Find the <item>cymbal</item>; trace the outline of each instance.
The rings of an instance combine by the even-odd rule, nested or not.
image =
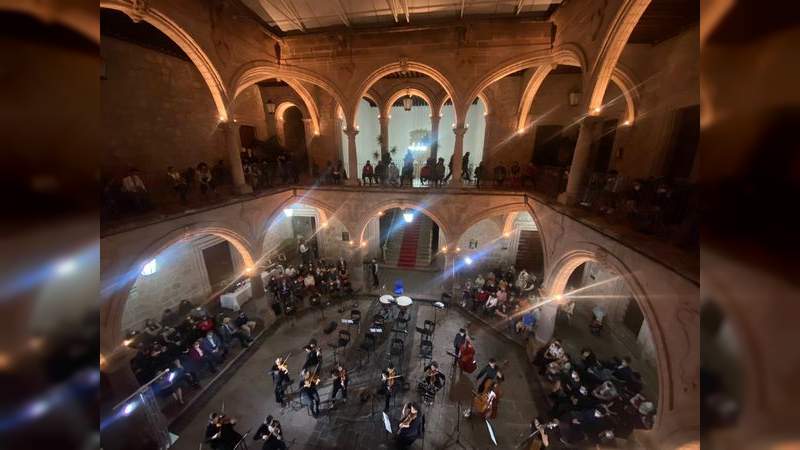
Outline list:
[[[405,307],[410,306],[413,302],[411,298],[406,296],[401,296],[397,298],[397,304],[400,306]]]
[[[385,294],[386,295],[382,295],[379,299],[379,302],[385,305],[391,304],[395,302],[395,298],[391,295]]]

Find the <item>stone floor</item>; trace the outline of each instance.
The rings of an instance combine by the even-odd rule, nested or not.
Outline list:
[[[312,418],[295,398],[286,409],[275,403],[272,382],[268,372],[276,356],[294,352],[289,364],[295,378],[304,358],[302,348],[312,337],[318,340],[323,350],[323,374],[327,374],[335,356],[328,344],[338,339],[337,332],[327,335],[322,332],[324,325],[345,316],[332,307],[325,311],[325,320],[319,312],[311,312],[281,324],[275,332],[265,337],[229,379],[211,390],[170,428],[180,437],[173,448],[183,450],[200,448],[208,413],[222,410],[238,419],[238,430],[243,433],[258,426],[267,414],[275,415],[282,423],[285,437],[291,449],[370,449],[393,448],[393,441],[384,430],[380,413],[383,397],[362,403],[358,395],[362,390],[375,391],[380,385],[380,370],[386,365],[389,336],[379,339],[375,352],[364,352],[358,349],[366,324],[359,331],[353,330],[354,342],[344,351],[338,351],[336,356],[349,369],[351,378],[349,401],[330,408],[331,383],[323,378],[319,393],[323,401],[319,418]],[[459,400],[463,409],[468,405],[475,382],[474,378],[450,369],[451,358],[447,356],[454,334],[471,319],[458,310],[437,310],[429,303],[418,301],[410,308],[411,318],[405,340],[405,353],[399,361],[395,356],[395,365],[406,378],[409,390],[400,389],[388,413],[395,428],[405,401],[420,400],[415,388],[425,361],[417,358],[421,335],[414,330],[426,320],[436,320],[433,359],[439,362],[447,377],[447,382],[432,406],[422,408],[426,418],[425,439],[416,441],[414,448],[457,448],[456,438],[468,449],[488,448],[491,444],[486,424],[477,418],[465,419],[458,414]],[[470,325],[477,351],[476,358],[481,366],[491,356],[504,363],[506,376],[498,417],[492,423],[500,448],[514,448],[526,434],[529,422],[543,406],[542,394],[528,363],[524,350],[487,326],[474,322]],[[364,318],[371,318],[379,308],[373,298],[363,298],[357,302]],[[249,439],[250,448],[259,448],[253,441]]]

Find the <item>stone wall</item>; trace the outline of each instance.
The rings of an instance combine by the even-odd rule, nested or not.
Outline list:
[[[233,117],[235,121],[241,125],[247,125],[255,128],[255,137],[260,140],[266,140],[268,135],[267,128],[267,121],[264,104],[262,101],[261,92],[257,86],[250,86],[239,95],[234,102],[233,109]]]
[[[677,109],[699,104],[699,48],[698,27],[694,27],[655,46],[640,44],[626,46],[620,59],[620,63],[631,69],[641,83],[640,92],[641,101],[634,126],[622,133],[615,143],[614,155],[618,155],[617,148],[623,147],[622,157],[612,157],[612,165],[621,173],[633,177],[643,177],[662,175],[667,151],[670,144]],[[695,174],[698,168],[695,160]]]
[[[181,170],[205,160],[209,165],[214,161],[226,158],[223,136],[218,126],[218,115],[207,86],[197,70],[191,62],[112,38],[104,36],[99,50],[106,65],[107,79],[101,81],[102,133],[104,149],[101,165],[104,176],[123,177],[128,167],[135,167],[142,171],[142,178],[151,193],[157,196],[171,195],[165,169],[171,165]]]

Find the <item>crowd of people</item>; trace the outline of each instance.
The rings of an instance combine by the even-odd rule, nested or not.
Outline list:
[[[347,262],[341,257],[334,263],[323,260],[312,261],[310,257],[303,257],[304,262],[297,266],[290,264],[285,267],[281,265],[276,266],[269,274],[266,289],[274,300],[273,304],[276,314],[292,314],[308,300],[308,306],[316,306],[349,296],[354,293],[349,274]]]
[[[160,322],[153,319],[147,319],[142,330],[128,332],[128,339],[135,345],[137,352],[131,362],[132,370],[139,383],[143,385],[155,379],[153,389],[156,395],[163,398],[171,397],[180,404],[184,403],[183,390],[188,387],[199,389],[201,376],[206,373],[216,373],[220,364],[226,359],[233,345],[237,342],[243,348],[250,347],[256,322],[250,319],[244,311],[239,311],[235,317],[225,317],[222,313],[213,318],[203,306],[195,307],[188,301],[183,301],[177,310],[166,308]]]
[[[244,148],[241,156],[242,164],[245,177],[245,182],[255,191],[267,189],[279,184],[283,185],[299,183],[299,169],[290,152],[279,150],[273,158],[261,157],[256,156],[250,149]]]
[[[521,299],[528,299],[536,295],[540,286],[540,280],[533,274],[524,269],[517,271],[513,264],[506,269],[497,268],[484,274],[480,273],[473,279],[466,280],[463,286],[462,295],[462,306],[482,315],[507,317],[519,310]],[[521,319],[514,323],[516,333],[530,332],[535,324],[530,322],[535,320],[535,312],[523,313]]]
[[[590,208],[601,214],[624,216],[637,230],[648,233],[657,233],[682,224],[695,213],[698,193],[694,185],[653,177],[628,181],[616,171],[613,170],[607,173],[597,173],[592,175],[580,203],[584,207]],[[686,230],[689,239],[693,233],[696,241],[696,224],[693,229]]]
[[[548,397],[550,410],[533,421],[532,428],[539,431],[536,437],[544,448],[578,448],[590,445],[611,445],[618,438],[627,439],[635,429],[652,429],[656,408],[642,393],[642,377],[630,367],[630,357],[600,360],[590,348],[583,348],[578,357],[568,354],[559,340],[553,340],[536,352],[534,364],[539,370],[539,374],[552,384]]]

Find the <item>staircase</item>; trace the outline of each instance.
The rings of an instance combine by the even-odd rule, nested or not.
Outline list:
[[[524,268],[531,273],[537,274],[541,274],[543,270],[543,257],[541,240],[538,231],[526,230],[520,230],[515,267],[519,270]]]
[[[396,267],[410,269],[418,269],[427,268],[431,262],[432,222],[426,217],[418,215],[412,223],[397,223],[397,230],[387,239],[385,254],[385,264],[390,267]]]

